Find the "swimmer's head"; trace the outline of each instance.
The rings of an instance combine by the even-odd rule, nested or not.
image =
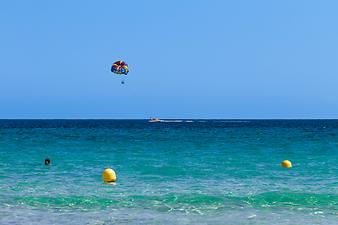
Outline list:
[[[49,158],[46,158],[44,162],[45,164],[46,165],[50,165],[51,162]]]

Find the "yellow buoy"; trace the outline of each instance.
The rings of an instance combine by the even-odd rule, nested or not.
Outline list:
[[[102,174],[102,178],[104,182],[115,182],[117,178],[116,175],[115,171],[110,168],[108,168],[104,170]]]
[[[288,160],[284,160],[283,162],[282,160],[281,166],[285,168],[291,168],[292,167],[292,163]]]

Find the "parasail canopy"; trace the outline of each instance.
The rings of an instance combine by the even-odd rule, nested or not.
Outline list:
[[[116,61],[116,63],[115,61],[111,67],[111,72],[116,73],[114,74],[123,75],[121,74],[127,75],[129,71],[129,69],[128,64],[127,64],[123,61]]]

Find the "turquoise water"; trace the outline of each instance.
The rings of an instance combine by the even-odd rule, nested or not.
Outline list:
[[[220,120],[195,120],[191,122],[149,123],[143,120],[0,120],[0,224],[338,224],[338,120],[252,120],[242,121]],[[119,181],[114,185],[103,184],[101,178],[102,170],[107,167],[115,168]],[[286,158],[293,162],[293,169],[280,168],[280,162]],[[48,157],[52,160],[52,166],[45,166],[43,160]]]

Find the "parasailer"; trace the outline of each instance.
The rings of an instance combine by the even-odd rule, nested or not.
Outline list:
[[[129,69],[128,64],[127,64],[123,61],[116,61],[116,63],[115,61],[111,67],[111,72],[115,73],[115,74],[123,76],[128,74],[129,73]],[[124,84],[124,80],[122,79],[121,83]]]

